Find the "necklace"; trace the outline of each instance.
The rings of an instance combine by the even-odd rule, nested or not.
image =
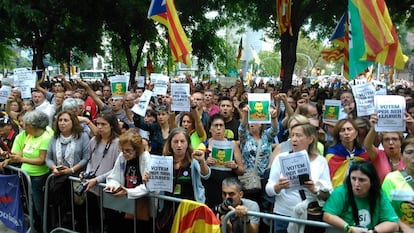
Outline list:
[[[400,161],[399,159],[397,163],[392,162],[392,161],[389,157],[389,161],[392,166],[395,167],[399,166],[400,162]]]

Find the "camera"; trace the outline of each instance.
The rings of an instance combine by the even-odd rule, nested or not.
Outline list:
[[[233,199],[232,198],[228,198],[226,199],[220,204],[216,206],[215,205],[214,212],[221,214],[219,215],[224,215],[228,213],[230,210],[229,205],[230,207],[233,203]]]
[[[75,188],[74,192],[78,195],[82,195],[85,191],[87,187],[87,180],[91,179],[96,177],[95,173],[91,172],[88,172],[83,174],[83,178],[81,179],[81,183]]]

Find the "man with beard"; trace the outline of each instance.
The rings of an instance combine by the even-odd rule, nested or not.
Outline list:
[[[233,102],[229,97],[223,96],[219,103],[219,113],[224,116],[225,122],[225,129],[226,127],[225,133],[225,137],[230,140],[233,140],[238,141],[239,139],[238,134],[238,130],[240,123],[240,121],[234,118],[233,119],[234,109]]]

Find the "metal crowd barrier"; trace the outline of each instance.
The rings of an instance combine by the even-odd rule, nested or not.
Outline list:
[[[135,199],[128,199],[126,196],[121,198],[114,197],[110,194],[103,191],[106,183],[98,183],[100,198],[100,214],[101,220],[100,224],[101,232],[103,233],[104,229],[103,208],[107,208],[131,214],[136,218],[136,210]],[[318,227],[329,228],[334,228],[329,224],[323,222],[301,219],[267,213],[248,211],[247,216],[256,216],[262,218],[271,220],[271,224],[269,232],[272,232],[273,221],[280,220]],[[72,219],[72,230],[60,227],[54,229],[50,232],[61,232],[76,233],[75,228],[74,203],[73,200],[73,187],[72,182],[80,182],[80,178],[70,176],[69,179],[71,183],[71,197]],[[152,193],[148,193],[147,197],[178,203],[182,202],[184,199]],[[227,213],[222,220],[221,233],[227,233],[227,224],[225,224],[231,217],[235,215],[235,211],[233,210]],[[44,224],[43,227],[44,231],[47,232],[47,208],[48,192],[45,192]],[[86,232],[89,233],[89,229],[88,208],[86,208]],[[48,190],[49,181],[53,174],[48,177],[45,189]],[[154,214],[156,210],[156,205],[151,205],[152,211]],[[153,232],[155,232],[155,218],[153,218]],[[136,224],[134,220],[134,232],[136,232]],[[88,202],[87,197],[85,197],[86,207]],[[246,225],[244,225],[244,232],[246,232]]]
[[[32,193],[31,182],[30,176],[23,170],[20,168],[10,165],[9,165],[4,168],[17,172],[20,179],[22,179],[21,175],[23,175],[25,177],[27,184],[27,193],[26,197],[28,212],[29,223],[29,227],[27,230],[28,233],[33,231],[34,229],[33,207]],[[24,183],[23,181],[22,185],[24,188]],[[21,192],[23,191],[22,189]]]
[[[273,232],[272,229],[274,220],[279,220],[301,224],[318,227],[329,228],[333,228],[333,226],[329,224],[324,222],[308,220],[295,218],[284,216],[267,213],[258,212],[252,211],[247,211],[247,216],[254,216],[271,220],[271,224],[269,232]],[[227,213],[222,220],[221,233],[226,233],[227,231],[227,224],[226,224],[231,217],[235,215],[236,211],[232,210]],[[244,224],[244,232],[246,232],[246,224]]]

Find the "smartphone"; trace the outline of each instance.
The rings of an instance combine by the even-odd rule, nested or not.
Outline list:
[[[297,177],[299,178],[300,185],[304,185],[305,181],[309,181],[310,180],[309,178],[309,174],[301,174]]]
[[[56,168],[59,172],[60,171],[64,169],[64,166],[62,165],[58,165],[60,166],[56,166]]]
[[[107,193],[114,193],[116,192],[112,192],[114,191],[107,189],[102,190]]]

